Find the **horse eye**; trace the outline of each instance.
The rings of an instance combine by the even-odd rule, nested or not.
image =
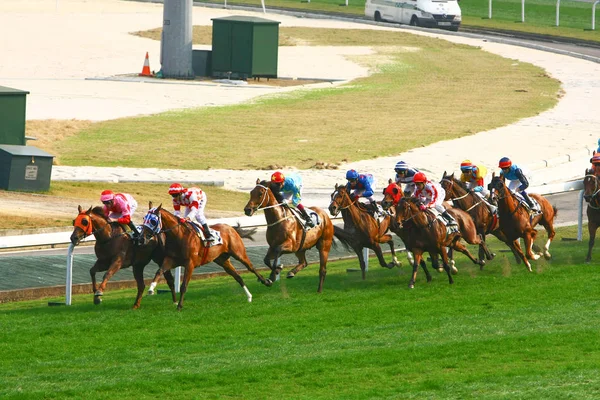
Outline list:
[[[83,226],[87,226],[88,224],[88,220],[86,219],[82,219],[81,223]]]

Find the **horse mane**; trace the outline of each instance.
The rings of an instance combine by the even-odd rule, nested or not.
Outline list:
[[[105,214],[102,206],[96,206],[92,208],[91,212],[104,220],[108,222],[108,219]]]

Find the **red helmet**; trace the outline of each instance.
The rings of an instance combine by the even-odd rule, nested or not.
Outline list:
[[[499,164],[499,168],[503,169],[504,168],[509,168],[513,165],[512,164],[511,160],[507,157],[504,157],[500,159]]]
[[[181,184],[177,183],[172,183],[174,184],[170,185],[168,193],[171,195],[183,193],[185,190]]]
[[[425,174],[422,172],[418,172],[414,175],[413,180],[413,182],[416,183],[425,183],[427,182],[427,178]]]
[[[271,177],[271,181],[275,183],[283,183],[285,179],[285,178],[282,172],[276,171],[278,172],[273,173]]]
[[[592,164],[596,164],[600,163],[600,154],[594,154],[592,158],[591,157],[590,161]]]
[[[100,199],[102,202],[114,200],[114,193],[110,190],[105,190],[101,193],[101,197]]]

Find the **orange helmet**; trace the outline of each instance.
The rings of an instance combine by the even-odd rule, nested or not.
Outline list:
[[[177,183],[172,183],[174,184],[170,185],[168,193],[171,195],[183,193],[185,190],[181,184]]]
[[[427,178],[425,174],[422,172],[418,172],[414,175],[413,180],[413,182],[416,183],[425,183],[427,182]]]
[[[114,193],[110,190],[105,190],[101,193],[101,197],[100,199],[102,202],[114,200]]]
[[[283,183],[285,179],[285,178],[282,172],[276,171],[278,172],[273,173],[271,177],[271,181],[275,183]]]

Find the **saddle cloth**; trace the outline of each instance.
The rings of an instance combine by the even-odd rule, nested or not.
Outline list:
[[[445,225],[447,235],[449,235],[453,233],[459,232],[459,228],[458,225],[451,225],[447,225],[447,221],[445,219],[437,209],[433,208],[429,208],[430,212],[431,211],[437,221],[438,220],[444,227]],[[457,223],[458,224],[458,220]]]
[[[210,247],[222,244],[223,240],[220,232],[210,228],[209,229],[214,239],[212,242],[207,242],[202,227],[195,221],[191,221],[192,226],[196,232],[197,236],[201,239],[204,247]]]
[[[541,211],[541,208],[538,202],[531,196],[529,196],[532,202],[534,207],[532,208],[531,208],[520,193],[515,193],[516,196],[522,206],[527,210],[531,212],[535,212],[536,213]]]
[[[314,228],[307,226],[305,221],[303,217],[299,211],[297,209],[290,207],[289,209],[291,210],[295,217],[297,221],[303,228],[306,232],[307,231]],[[315,227],[319,226],[321,222],[319,217],[317,213],[307,208],[305,208],[305,209],[312,220],[315,226]]]

